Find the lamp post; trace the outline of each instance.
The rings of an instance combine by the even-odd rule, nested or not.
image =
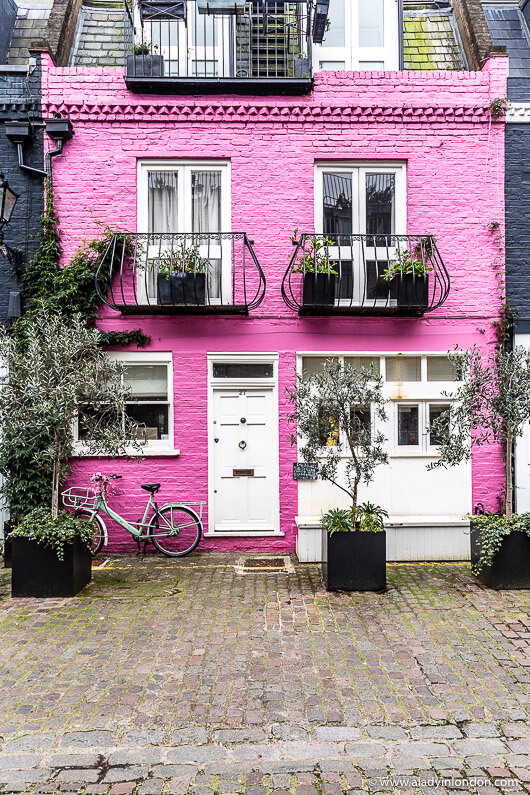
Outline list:
[[[9,260],[11,265],[15,267],[20,263],[20,252],[7,245],[4,241],[4,235],[3,228],[10,220],[19,196],[10,187],[8,182],[3,173],[0,172],[0,254]]]

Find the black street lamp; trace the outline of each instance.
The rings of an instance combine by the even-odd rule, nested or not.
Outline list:
[[[18,195],[10,187],[3,173],[0,172],[0,254],[6,258],[12,266],[17,267],[20,262],[20,252],[7,245],[4,241],[3,227],[9,222],[18,199]]]

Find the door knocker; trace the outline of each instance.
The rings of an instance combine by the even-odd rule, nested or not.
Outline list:
[[[245,449],[247,445],[245,441],[241,440],[239,444],[240,449],[244,450]]]

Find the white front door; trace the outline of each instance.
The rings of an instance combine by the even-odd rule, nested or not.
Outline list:
[[[275,390],[271,387],[247,387],[243,388],[213,388],[213,480],[214,532],[272,532],[276,531],[278,486],[277,471],[277,409],[275,403]]]

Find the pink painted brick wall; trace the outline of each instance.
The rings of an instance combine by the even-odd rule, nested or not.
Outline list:
[[[262,539],[260,548],[293,548],[298,489],[292,479],[293,454],[285,421],[285,387],[292,384],[296,351],[446,351],[455,345],[492,344],[492,323],[500,307],[496,272],[500,255],[487,227],[491,221],[503,222],[504,124],[492,121],[487,109],[492,98],[506,95],[507,58],[490,59],[481,72],[323,73],[315,77],[315,90],[308,98],[140,96],[127,92],[120,69],[56,68],[44,55],[43,100],[45,113],[63,112],[72,118],[76,134],[54,162],[54,182],[66,260],[83,239],[98,235],[97,221],[125,230],[136,230],[137,161],[144,158],[225,159],[231,162],[232,230],[248,232],[268,281],[265,302],[249,318],[187,317],[124,318],[106,307],[99,315],[102,329],[141,328],[153,337],[150,349],[174,352],[175,445],[182,452],[179,458],[148,458],[139,464],[77,461],[74,476],[83,479],[92,471],[111,467],[124,475],[122,506],[138,503],[138,483],[158,478],[165,484],[160,499],[176,494],[197,499],[207,499],[206,353],[213,351],[280,351],[280,475],[282,539]],[[434,234],[451,278],[451,292],[445,306],[421,319],[355,318],[299,318],[281,301],[280,284],[292,250],[289,238],[295,228],[310,232],[314,227],[314,164],[321,161],[389,160],[406,163],[408,232]],[[474,457],[473,498],[493,507],[502,482],[502,463],[497,451],[487,450]],[[255,548],[254,539],[215,539],[215,548]],[[139,511],[126,511],[134,519]]]

